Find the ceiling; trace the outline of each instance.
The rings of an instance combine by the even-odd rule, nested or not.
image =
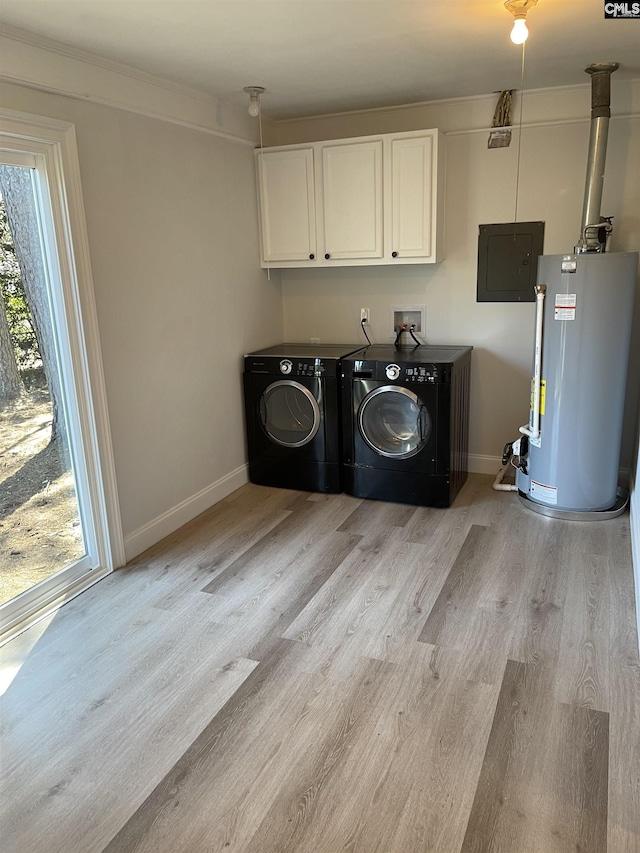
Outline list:
[[[521,86],[522,50],[509,40],[512,18],[501,0],[251,0],[1,0],[0,22],[177,82],[239,105],[248,103],[242,87],[259,84],[267,89],[261,100],[265,117],[277,119],[478,95]],[[530,36],[526,46],[524,88],[533,89],[589,82],[583,68],[592,62],[617,61],[621,66],[617,77],[640,77],[640,20],[604,20],[604,0],[542,0],[527,14]]]

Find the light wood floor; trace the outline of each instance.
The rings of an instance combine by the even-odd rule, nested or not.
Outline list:
[[[15,674],[3,697],[1,849],[6,853],[85,853],[239,851],[250,853],[385,853],[499,851],[503,853],[640,853],[640,666],[637,653],[628,517],[597,523],[555,521],[526,511],[513,494],[493,492],[490,477],[471,476],[452,509],[440,510],[246,486],[130,565],[99,583],[0,650],[3,676]]]

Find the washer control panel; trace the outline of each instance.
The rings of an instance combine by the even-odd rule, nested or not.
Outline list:
[[[378,368],[378,378],[385,378],[392,381],[411,383],[422,383],[435,384],[443,381],[442,372],[439,365],[431,364],[410,365],[404,364],[390,363],[382,366],[382,371]]]
[[[439,370],[437,365],[421,365],[420,366],[406,367],[405,372],[406,379],[410,381],[432,383],[436,383],[440,381]]]
[[[392,381],[401,384],[422,383],[431,384],[440,384],[450,381],[450,371],[447,365],[443,365],[432,363],[412,364],[391,362],[381,362],[356,359],[349,363],[350,370],[347,374],[354,379],[367,379]],[[343,369],[343,376],[346,375]]]
[[[276,375],[287,377],[309,377],[322,378],[328,375],[336,376],[336,361],[331,359],[311,358],[297,358],[293,356],[288,358],[278,357],[269,357],[247,356],[244,363],[246,373]]]
[[[466,346],[432,345],[423,345],[412,347],[393,347],[389,345],[371,345],[364,350],[353,353],[341,359],[341,375],[346,381],[367,380],[411,386],[417,386],[450,384],[454,379],[454,375],[461,369],[466,369],[471,353],[472,347]]]

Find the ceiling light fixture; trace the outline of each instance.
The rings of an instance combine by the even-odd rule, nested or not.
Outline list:
[[[528,10],[536,6],[539,0],[506,0],[505,7],[514,17],[514,24],[510,36],[513,43],[519,45],[524,43],[528,37],[528,30],[526,22],[526,17]]]
[[[265,91],[264,87],[258,86],[247,86],[242,90],[250,95],[250,103],[248,109],[249,115],[256,118],[260,113],[260,95]]]

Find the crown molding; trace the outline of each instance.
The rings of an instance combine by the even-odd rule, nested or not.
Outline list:
[[[487,101],[494,103],[496,96],[501,93],[497,91],[492,93],[469,96],[463,96],[379,107],[372,107],[359,109],[292,117],[272,120],[274,127],[280,127],[287,125],[303,124],[315,120],[338,119],[356,116],[373,116],[381,114],[396,113],[425,109],[453,107],[481,103]],[[529,89],[524,90],[525,97],[540,95],[566,95],[583,94],[592,87],[588,80],[584,83],[553,87]],[[628,78],[620,82],[631,86],[640,84],[640,78]],[[517,96],[521,94],[520,90],[516,90]]]
[[[65,44],[16,27],[4,25],[0,33],[4,46],[0,80],[33,89],[124,110],[254,146],[259,145],[258,131],[255,120],[247,116],[245,111],[205,92]],[[345,119],[409,115],[421,111],[436,111],[439,116],[464,106],[483,110],[485,104],[494,102],[497,92],[478,95],[288,118],[264,120],[265,138],[278,138],[278,133],[310,126],[315,122],[338,121]],[[590,81],[566,86],[524,90],[525,100],[548,97],[583,97],[590,89]],[[640,77],[615,81],[617,86],[626,85],[637,92],[640,85]],[[479,130],[486,122],[475,122],[472,128],[458,126],[443,128],[443,132],[459,132],[465,130]],[[627,113],[636,114],[640,95],[636,94],[627,108]]]
[[[76,48],[23,29],[3,24],[0,36],[38,48],[45,51],[85,63],[104,70],[126,77],[197,100],[208,102],[215,100],[212,96],[201,90],[186,86],[165,78],[148,73],[127,64],[108,59],[98,54]]]
[[[124,110],[253,146],[258,145],[258,133],[256,123],[244,110],[206,93],[142,71],[126,64],[113,61],[92,53],[78,49],[15,27],[3,26],[0,35],[3,58],[0,74],[1,81],[31,89]]]

